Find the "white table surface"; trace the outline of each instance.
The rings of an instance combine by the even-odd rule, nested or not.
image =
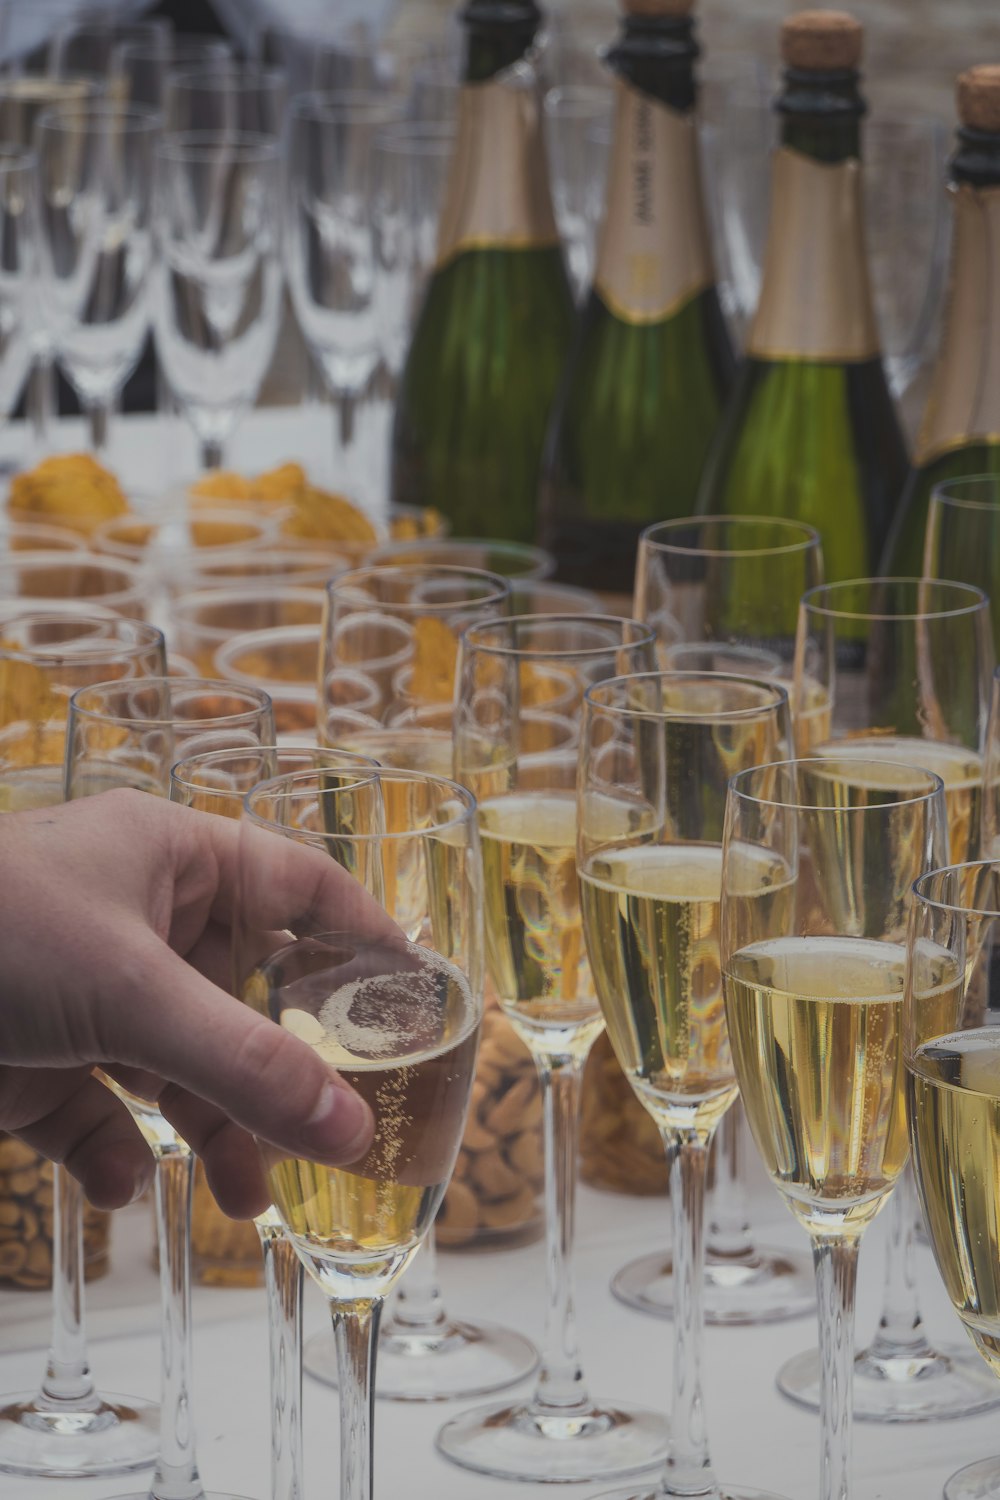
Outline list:
[[[815,1341],[815,1322],[804,1318],[759,1329],[707,1329],[705,1401],[714,1462],[721,1479],[803,1500],[817,1494],[819,1420],[778,1396],[772,1378],[781,1361]],[[625,1260],[665,1242],[666,1203],[582,1190],[580,1194],[577,1265],[577,1306],[582,1351],[595,1395],[660,1406],[668,1402],[672,1324],[624,1309],[609,1293],[609,1277]],[[201,1471],[205,1483],[257,1500],[269,1500],[267,1343],[263,1292],[223,1289],[194,1290],[195,1410]],[[112,1243],[113,1274],[88,1288],[88,1322],[93,1370],[102,1389],[155,1395],[158,1381],[157,1283],[149,1261],[152,1231],[148,1205],[117,1214]],[[999,1413],[952,1422],[898,1427],[855,1424],[855,1500],[937,1500],[946,1477],[963,1463],[1000,1451]],[[379,1401],[376,1432],[376,1494],[386,1500],[503,1500],[554,1493],[549,1487],[510,1484],[461,1471],[438,1457],[431,1443],[437,1426],[464,1403],[410,1406]],[[440,1262],[448,1303],[456,1312],[505,1322],[537,1338],[542,1316],[544,1259],[538,1244],[504,1252],[441,1255]],[[49,1298],[44,1293],[0,1292],[0,1393],[34,1385],[44,1362]],[[306,1500],[335,1500],[338,1495],[336,1393],[306,1377],[304,1401]],[[0,1475],[2,1500],[100,1500],[129,1488],[123,1480],[33,1480]],[[884,1223],[877,1221],[862,1252],[858,1326],[863,1336],[872,1332],[879,1307]],[[941,1287],[928,1249],[916,1251],[927,1320],[932,1336],[964,1338]],[[772,1190],[762,1184],[754,1208],[773,1238],[793,1247],[804,1240]],[[306,1333],[322,1326],[325,1312],[313,1286],[307,1290]],[[578,1485],[566,1489],[590,1499],[602,1486]]]
[[[757,1329],[706,1330],[706,1410],[715,1468],[722,1480],[802,1500],[817,1494],[818,1418],[789,1404],[776,1393],[773,1374],[786,1358],[815,1343],[815,1322],[807,1318]],[[582,1351],[594,1394],[659,1407],[668,1400],[672,1324],[627,1310],[611,1297],[608,1280],[624,1261],[666,1243],[667,1204],[583,1190],[578,1214],[577,1309]],[[194,1299],[195,1401],[199,1460],[204,1484],[258,1500],[269,1500],[267,1340],[263,1292],[196,1288]],[[111,1276],[88,1287],[88,1328],[93,1369],[102,1391],[158,1395],[158,1291],[150,1257],[152,1232],[148,1207],[141,1205],[115,1216]],[[1000,1451],[1000,1411],[960,1421],[895,1427],[855,1424],[854,1500],[936,1500],[947,1477],[960,1465]],[[435,1429],[463,1403],[419,1405],[379,1402],[376,1434],[376,1494],[384,1500],[497,1500],[553,1493],[550,1487],[510,1484],[465,1472],[438,1458],[431,1443]],[[544,1261],[541,1243],[505,1252],[440,1256],[447,1303],[457,1313],[506,1323],[538,1339],[542,1320]],[[317,483],[342,483],[335,456],[333,418],[328,406],[252,412],[233,439],[227,461],[234,469],[255,470],[293,459],[304,463]],[[194,441],[181,418],[132,416],[115,420],[110,461],[127,486],[148,494],[163,492],[198,472]],[[44,1294],[0,1290],[0,1394],[34,1387],[41,1376],[48,1336],[49,1297]],[[306,1500],[335,1500],[338,1495],[336,1393],[307,1378],[305,1392]],[[104,1480],[36,1480],[0,1475],[0,1500],[103,1500],[140,1485],[141,1476]],[[368,477],[364,499],[375,510],[384,502],[384,454],[389,430],[386,403],[372,403],[362,416],[360,468]],[[862,1339],[873,1333],[880,1299],[884,1221],[876,1221],[862,1252],[858,1322]],[[926,1247],[916,1253],[925,1315],[932,1338],[964,1340]],[[758,1180],[754,1211],[772,1238],[793,1247],[805,1241],[771,1187]],[[61,422],[55,445],[65,451],[87,445],[81,422]],[[307,1334],[322,1325],[325,1313],[317,1290],[307,1290]],[[588,1497],[608,1486],[578,1484],[567,1491]]]

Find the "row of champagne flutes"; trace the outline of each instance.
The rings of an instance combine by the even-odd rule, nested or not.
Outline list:
[[[660,607],[655,611],[660,617],[660,628],[664,635],[666,648],[675,654],[675,666],[678,639],[681,633],[678,622],[686,618],[696,622],[698,616],[690,589],[686,592],[680,585],[691,582],[692,564],[696,573],[699,565],[696,558],[688,555],[686,571],[682,567],[679,579],[675,580],[676,595],[672,606],[665,606],[661,596]],[[755,633],[758,650],[761,640],[770,640],[777,645],[787,640],[790,628],[786,619],[778,629],[778,619],[774,616],[775,600],[784,599],[786,618],[789,599],[795,599],[798,589],[793,586],[783,594],[779,591],[761,589],[759,576],[755,585],[743,585],[746,593],[759,609],[768,608],[772,613],[758,625]],[[350,602],[351,594],[355,595],[355,607],[360,602],[369,616],[374,613],[389,616],[392,612],[392,587],[388,578],[383,582],[381,595],[374,601],[370,594],[365,598],[364,580],[346,578],[331,587],[331,604],[339,594],[345,606]],[[790,567],[802,565],[802,559],[810,554],[810,547],[815,547],[815,538],[810,538],[807,546],[801,538],[793,545],[789,546],[786,540],[780,545],[760,548],[765,555],[775,554],[774,565],[784,570],[780,578],[787,588],[792,576],[787,572]],[[457,622],[461,618],[463,603],[467,612],[470,601],[455,589],[459,581],[452,575],[437,579],[439,618],[450,618]],[[718,539],[710,536],[706,539],[707,545],[694,551],[701,554],[700,566],[717,584],[720,579],[721,561],[726,549],[721,547]],[[476,597],[480,602],[489,601],[489,609],[496,609],[496,596],[502,587],[502,583],[479,580]],[[428,605],[435,605],[434,593],[428,594],[428,581],[425,577],[420,584],[420,599],[426,614]],[[738,563],[747,553],[747,538],[743,537],[744,545],[733,545],[732,563]],[[724,586],[714,596],[731,602],[737,594]],[[536,655],[531,664],[536,676],[541,668],[544,679],[544,662],[539,662]],[[817,675],[819,681],[825,682],[824,672],[829,672],[831,667],[828,661],[824,669],[816,673],[815,667],[810,675]],[[561,726],[552,725],[554,730],[565,736],[567,715],[563,713]],[[663,551],[664,556],[674,552],[684,553],[685,549],[682,545],[677,547],[666,546]],[[335,624],[343,620],[337,609],[331,609],[331,616]],[[430,731],[435,740],[440,740],[440,726]],[[704,620],[698,637],[703,640],[707,637]],[[780,652],[776,652],[769,663],[773,669],[776,656],[780,660]],[[373,611],[371,606],[375,601],[379,608]],[[654,614],[654,606],[650,602],[649,612]],[[977,618],[982,618],[982,609],[979,608]],[[854,632],[856,627],[852,624],[848,633]],[[809,698],[809,694],[804,692],[803,701]],[[878,689],[884,688],[884,684],[879,682]],[[761,522],[761,527],[773,524]],[[904,610],[904,627],[907,616]],[[865,611],[861,609],[860,614],[864,617]],[[597,1472],[589,1467],[588,1472]],[[855,611],[848,611],[850,617]],[[607,646],[603,652],[607,656]],[[553,652],[557,659],[559,653]],[[884,650],[879,656],[885,656]],[[767,665],[766,656],[763,665]]]

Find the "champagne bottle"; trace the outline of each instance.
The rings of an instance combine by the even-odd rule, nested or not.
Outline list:
[[[911,470],[886,552],[885,570],[897,576],[919,575],[922,571],[925,530],[930,496],[936,485],[948,480],[1000,472],[1000,66],[988,65],[970,69],[958,78],[958,147],[950,163],[949,184],[954,222],[949,290],[944,330]]]
[[[559,558],[560,576],[573,583],[630,591],[639,533],[653,521],[692,514],[703,468],[733,374],[733,357],[718,299],[699,170],[694,63],[698,53],[690,12],[695,0],[623,0],[624,29],[606,60],[617,75],[616,115],[606,207],[593,286],[581,311],[548,438],[542,490],[540,539]]]
[[[460,94],[457,135],[439,228],[438,262],[417,321],[401,381],[394,424],[391,489],[394,502],[433,507],[447,516],[458,535],[533,541],[537,527],[538,482],[545,431],[572,330],[572,300],[550,197],[540,101],[531,48],[541,17],[535,0],[467,0],[462,16],[467,32],[466,78]]]
[[[781,117],[781,140],[773,161],[771,215],[759,301],[742,364],[699,493],[700,513],[777,515],[809,523],[822,533],[827,577],[835,581],[874,573],[908,469],[905,443],[882,364],[865,250],[859,128],[866,107],[858,89],[863,29],[853,17],[838,11],[803,11],[787,19],[782,30],[784,86],[775,106]]]

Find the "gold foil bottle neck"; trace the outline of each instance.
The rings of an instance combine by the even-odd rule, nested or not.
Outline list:
[[[1000,187],[980,189],[964,184],[951,186],[955,228],[943,334],[914,460],[921,468],[943,453],[977,441],[1000,442]]]
[[[450,167],[439,228],[437,261],[439,268],[464,250],[476,248],[534,248],[557,245],[559,240],[550,193],[547,158],[536,75],[530,63],[520,63],[485,83],[465,84],[460,91],[455,150]]]
[[[662,322],[715,280],[701,184],[697,126],[694,114],[678,112],[618,79],[615,127],[604,220],[601,231],[594,287],[608,307],[622,321],[637,324]]]
[[[856,158],[827,164],[787,147],[778,148],[773,159],[771,213],[759,303],[748,340],[747,353],[767,361],[799,359],[833,363],[866,361],[879,355],[879,342],[866,256],[863,211],[861,164]]]

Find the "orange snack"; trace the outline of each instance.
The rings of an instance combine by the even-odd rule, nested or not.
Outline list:
[[[379,534],[370,519],[344,497],[308,485],[303,491],[292,500],[293,514],[284,527],[287,534],[298,538],[342,542],[377,543]]]
[[[458,650],[458,640],[446,623],[433,617],[424,617],[417,620],[415,626],[415,650],[412,680],[412,691],[415,698],[424,703],[450,703],[453,697]]]
[[[12,515],[39,518],[49,517],[88,536],[100,522],[128,513],[129,505],[115,477],[88,454],[53,455],[32,469],[17,475],[11,481],[8,508]]]

